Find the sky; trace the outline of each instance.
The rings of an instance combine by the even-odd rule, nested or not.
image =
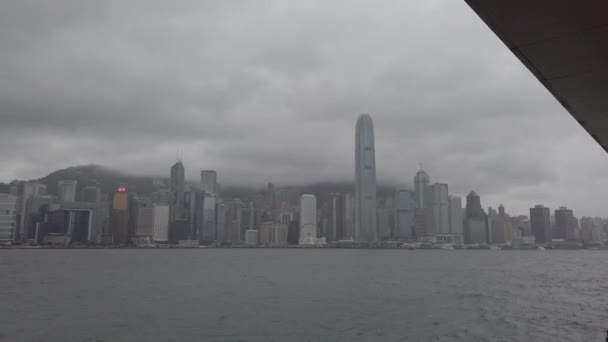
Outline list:
[[[378,182],[385,184],[408,185],[422,164],[433,182],[449,183],[450,193],[464,197],[471,189],[480,194],[483,206],[504,205],[511,214],[527,213],[531,206],[542,203],[552,208],[568,206],[578,215],[608,216],[604,202],[608,181],[608,156],[512,54],[463,1],[344,0],[124,1],[45,1],[13,0],[0,2],[0,181],[38,178],[63,167],[93,163],[134,174],[167,176],[179,150],[189,179],[197,179],[199,169],[216,169],[222,185],[304,184],[321,181],[351,181],[354,176],[354,140],[356,119],[360,113],[370,113],[374,122]]]

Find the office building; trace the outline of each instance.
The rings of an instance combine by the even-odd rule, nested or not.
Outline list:
[[[432,230],[434,234],[447,234],[450,232],[449,223],[449,202],[448,185],[446,184],[434,183],[436,184],[429,185],[427,189],[428,199],[427,197],[428,208],[430,209]]]
[[[324,233],[327,242],[331,242],[343,239],[345,238],[346,224],[346,215],[345,211],[347,206],[346,201],[346,196],[339,193],[331,193],[329,196],[329,200],[326,213],[327,223],[326,229]]]
[[[217,183],[217,175],[216,171],[212,170],[202,170],[201,173],[201,181],[202,191],[215,195],[217,194],[217,188],[218,184]]]
[[[216,199],[215,194],[207,192],[203,192],[201,195],[201,199],[199,207],[198,224],[198,235],[199,243],[210,243],[216,240]]]
[[[42,196],[47,194],[47,188],[45,184],[30,182],[24,182],[17,203],[17,220],[18,228],[15,228],[15,240],[20,240],[24,241],[28,239],[26,230],[28,225],[27,214],[27,203],[31,196]],[[20,192],[18,188],[14,188],[15,195]]]
[[[463,221],[463,214],[462,201],[460,197],[456,196],[449,196],[449,220],[450,226],[449,228],[450,234],[455,234],[460,235],[464,234]]]
[[[0,194],[0,243],[4,243],[11,242],[15,241],[15,237],[17,228],[17,209],[18,197],[13,195],[5,194]]]
[[[537,243],[542,244],[551,243],[552,241],[551,217],[550,213],[550,209],[545,207],[542,205],[537,205],[533,208],[530,208],[530,222],[532,233],[535,237]]]
[[[61,202],[76,202],[77,184],[77,180],[60,180],[58,183],[58,200]]]
[[[164,204],[153,204],[153,240],[156,242],[169,242],[169,215],[170,209],[168,205]]]
[[[466,218],[479,218],[477,219],[485,218],[486,215],[481,205],[480,196],[476,192],[472,191],[466,196]]]
[[[169,199],[170,221],[181,220],[187,220],[186,212],[184,191],[185,192],[184,184],[185,178],[185,169],[181,161],[177,161],[170,169],[170,180]],[[153,203],[164,204],[160,193],[155,196],[153,196]]]
[[[98,186],[94,185],[90,185],[83,187],[83,188],[81,192],[81,201],[84,202],[91,203],[95,203],[101,201],[101,194],[100,189]]]
[[[258,234],[259,244],[264,245],[287,245],[287,225],[275,222],[266,222],[259,225]]]
[[[277,202],[276,191],[275,187],[273,183],[268,183],[267,186],[267,190],[266,197],[267,203],[270,209],[276,209],[277,207]]]
[[[229,241],[228,235],[226,230],[225,219],[225,203],[217,203],[216,206],[216,240],[220,242],[224,242]]]
[[[363,114],[359,116],[356,125],[355,148],[355,240],[363,242],[374,242],[378,240],[377,218],[377,214],[375,149],[373,123],[371,117],[367,114]]]
[[[428,202],[427,198],[427,190],[430,182],[430,178],[428,174],[423,170],[419,170],[414,178],[415,190],[415,200],[416,208],[425,208]]]
[[[395,194],[395,223],[396,227],[394,237],[395,240],[400,241],[413,241],[415,234],[415,193],[408,189],[398,189]]]
[[[315,244],[317,237],[317,215],[316,211],[317,207],[315,195],[305,194],[300,196],[300,237],[299,244]]]
[[[415,218],[415,236],[418,241],[422,238],[428,237],[433,235],[430,211],[428,208],[417,208],[414,210]]]
[[[383,241],[391,240],[394,223],[394,204],[392,199],[381,198],[378,202],[377,211],[377,218],[378,240]]]
[[[480,197],[476,192],[472,191],[466,197],[465,221],[464,230],[464,239],[466,244],[483,244],[490,243],[490,234],[488,224],[488,219],[481,205]]]
[[[554,214],[555,220],[555,228],[553,232],[553,238],[558,239],[562,239],[571,241],[575,241],[579,240],[578,223],[573,214],[573,211],[565,207],[560,207],[559,209],[555,210]]]
[[[22,240],[31,240],[35,239],[36,231],[39,223],[44,221],[44,207],[49,208],[53,202],[53,197],[49,195],[32,195],[26,200],[25,211],[22,212],[21,221],[25,226],[22,235]]]
[[[491,239],[491,243],[496,244],[503,244],[511,242],[514,238],[513,234],[512,221],[510,217],[506,213],[503,205],[500,205],[497,214],[493,214],[489,217],[491,221],[490,225],[492,230]]]
[[[112,206],[111,224],[112,240],[113,244],[118,245],[124,245],[128,242],[129,236],[129,195],[125,187],[118,187],[113,195]]]
[[[139,207],[138,214],[136,231],[135,235],[138,237],[148,237],[152,238],[154,231],[154,209],[151,205],[147,207]]]

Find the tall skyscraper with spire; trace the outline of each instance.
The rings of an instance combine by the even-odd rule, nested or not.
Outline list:
[[[365,242],[373,242],[378,240],[377,221],[377,210],[375,154],[373,123],[369,114],[361,114],[358,119],[356,125],[355,150],[355,240]]]
[[[186,214],[184,198],[184,187],[185,169],[180,159],[170,168],[170,195],[169,212],[170,221],[181,220],[186,220]]]

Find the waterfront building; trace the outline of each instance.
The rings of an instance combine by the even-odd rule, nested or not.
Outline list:
[[[113,244],[118,245],[125,245],[129,238],[129,196],[126,187],[118,187],[113,195],[112,206],[111,224],[112,240]]]
[[[556,239],[563,239],[571,241],[579,241],[578,223],[573,214],[572,210],[565,207],[560,207],[559,209],[555,210],[554,214],[555,220],[555,228],[553,232],[553,237]]]
[[[156,242],[169,242],[169,215],[170,209],[169,205],[163,204],[153,204],[153,240]]]
[[[428,208],[430,209],[431,217],[432,230],[434,234],[447,234],[450,232],[449,223],[449,199],[448,186],[447,184],[435,183],[436,184],[429,185],[427,189],[428,197],[427,196]]]
[[[259,244],[264,245],[287,245],[287,225],[275,222],[267,222],[260,224],[258,231]]]
[[[374,242],[378,240],[377,218],[377,214],[375,149],[373,123],[369,114],[361,114],[358,119],[356,124],[355,147],[355,240],[363,242]]]
[[[257,245],[258,245],[258,232],[257,230],[249,229],[251,230],[246,230],[245,235],[245,244],[252,246]]]
[[[314,195],[308,194],[303,194],[300,198],[300,237],[299,244],[312,244],[316,243],[317,235],[317,215],[316,208],[317,210],[316,198]]]
[[[170,169],[170,178],[169,201],[169,211],[170,221],[181,220],[186,220],[186,210],[184,200],[184,193],[185,169],[181,161],[177,161]],[[159,196],[152,200],[156,203],[164,203]]]
[[[207,192],[203,192],[201,195],[201,199],[199,207],[199,213],[197,221],[198,223],[198,235],[199,243],[209,243],[215,241],[217,237],[216,232],[217,225],[216,224],[216,198],[214,194]]]
[[[552,237],[551,220],[550,209],[545,207],[542,205],[537,205],[533,208],[530,208],[530,222],[532,233],[535,237],[537,243],[544,244],[552,242]]]
[[[42,196],[47,194],[47,186],[44,184],[32,182],[24,182],[20,191],[16,186],[14,190],[15,195],[20,193],[17,204],[17,221],[18,227],[15,227],[14,236],[14,240],[27,240],[28,238],[27,230],[29,225],[27,211],[27,203],[31,196]]]
[[[11,242],[15,241],[15,237],[17,229],[17,209],[18,197],[13,195],[5,194],[0,194],[0,243],[4,243]]]
[[[461,197],[449,195],[449,230],[450,234],[462,235],[464,234],[463,221],[463,213],[462,202]]]
[[[414,230],[415,228],[415,195],[410,189],[398,189],[395,194],[395,227],[394,239],[398,241],[412,241],[415,234]]]

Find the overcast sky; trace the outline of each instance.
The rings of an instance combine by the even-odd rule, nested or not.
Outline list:
[[[354,126],[359,113],[370,112],[375,124],[377,173],[380,183],[410,183],[421,163],[433,182],[448,182],[451,193],[463,196],[471,189],[480,193],[483,206],[504,204],[510,213],[527,213],[528,207],[541,202],[553,208],[564,205],[574,208],[576,215],[607,215],[604,204],[608,179],[608,156],[509,51],[463,1],[254,0],[250,1],[38,1],[10,0],[0,2],[0,181],[37,178],[67,166],[94,163],[137,174],[166,175],[181,149],[188,179],[197,179],[199,169],[216,169],[221,183],[259,185],[272,180],[276,185],[354,179]]]

